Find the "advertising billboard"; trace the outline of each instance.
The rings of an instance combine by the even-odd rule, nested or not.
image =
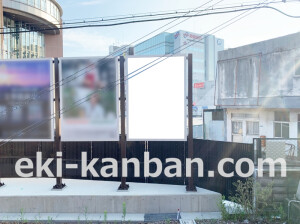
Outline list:
[[[119,118],[118,97],[118,85],[116,85],[117,77],[117,62],[115,58],[61,58],[60,60],[61,102],[61,141],[118,141],[119,137],[118,118]]]
[[[184,56],[173,56],[168,58],[164,57],[129,57],[126,64],[127,94],[126,98],[127,106],[127,136],[129,141],[186,141],[186,114],[187,104],[185,88],[185,76],[186,70],[185,65],[186,60]]]
[[[0,137],[1,141],[53,141],[53,116],[53,91],[50,91],[53,79],[53,64],[51,59],[42,59],[40,60],[4,60],[0,61]]]

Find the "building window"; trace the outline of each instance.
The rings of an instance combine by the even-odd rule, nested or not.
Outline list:
[[[276,111],[274,115],[275,115],[274,128],[274,137],[285,138],[289,138],[289,129],[290,113],[286,111]]]
[[[274,115],[275,119],[273,120],[277,121],[281,121],[288,122],[290,121],[290,113],[287,111],[275,111]]]
[[[41,0],[35,0],[35,7],[39,9],[41,8]]]
[[[47,0],[46,3],[46,10],[48,14],[51,14],[51,7],[50,0]]]
[[[238,134],[242,135],[243,133],[243,125],[242,121],[232,121],[232,134]]]
[[[40,57],[44,56],[45,47],[44,46],[44,34],[39,32],[26,32],[19,34],[10,34],[4,35],[3,48],[3,55],[5,59],[24,58],[35,58],[39,55],[37,53],[40,49]],[[15,21],[11,19],[4,16],[4,31],[30,31],[33,29],[31,26],[27,25],[23,22],[19,21]],[[39,44],[38,40],[38,36],[41,36],[42,41]],[[8,28],[10,27],[17,27],[15,28]]]
[[[36,5],[34,4],[34,0],[28,0],[28,4],[31,6],[32,6]]]
[[[217,122],[217,120],[222,121],[224,120],[224,114],[223,110],[215,110],[217,111],[213,111],[212,114],[212,120],[216,120]]]
[[[41,0],[41,10],[46,11],[46,0]]]
[[[274,137],[283,138],[289,138],[289,123],[279,122],[274,122]]]
[[[255,121],[247,121],[246,124],[247,131],[247,135],[259,135],[259,122]]]

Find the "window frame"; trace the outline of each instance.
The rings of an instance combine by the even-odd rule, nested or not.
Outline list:
[[[246,135],[253,136],[259,136],[260,130],[259,132],[259,121],[255,120],[246,120]],[[257,123],[258,125],[258,130],[257,128],[258,132],[259,133],[249,133],[248,130],[248,123],[250,123],[251,122],[253,126],[254,123]],[[254,127],[252,126],[252,130],[254,130]]]
[[[274,138],[289,138],[290,136],[290,129],[289,131],[290,127],[290,122],[282,121],[274,121],[273,127],[274,126],[273,130],[273,134]],[[283,137],[283,126],[285,123],[288,127],[288,135],[287,137]],[[275,125],[276,124],[280,124],[280,136],[276,136]]]
[[[232,120],[231,123],[231,134],[234,135],[242,135],[243,137],[243,121],[241,120]],[[238,133],[234,132],[233,124],[234,122],[241,123],[241,128],[242,132],[240,133]]]

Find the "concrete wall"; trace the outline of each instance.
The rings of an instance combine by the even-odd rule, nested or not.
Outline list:
[[[202,115],[202,110],[204,106],[206,110],[207,109],[215,109],[214,103],[215,85],[215,81],[206,81],[205,83],[204,81],[204,86],[203,88],[193,89],[193,91],[197,91],[197,95],[198,95],[196,103],[197,106],[198,104],[198,110]]]
[[[245,107],[284,108],[300,108],[300,74],[295,73],[300,64],[300,33],[290,35],[237,48],[219,52],[217,83],[217,90],[216,94],[217,100],[217,104],[226,108],[231,107]]]
[[[208,121],[205,127],[205,139],[209,140],[218,141],[224,141],[225,129],[224,125],[224,121],[214,121],[210,120],[212,121]]]
[[[227,140],[226,135],[226,116],[224,115],[224,111],[220,111],[218,112],[223,114],[222,120],[219,118],[214,118],[213,113],[218,111],[217,110],[211,111],[213,110],[207,110],[203,112],[203,129],[204,133],[203,135],[206,140],[222,141],[226,141]]]

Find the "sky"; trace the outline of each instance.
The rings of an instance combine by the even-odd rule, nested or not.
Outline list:
[[[115,45],[130,44],[141,37],[171,21],[165,21],[151,22],[108,27],[73,29],[63,31],[64,39],[64,57],[103,56],[109,54],[109,45]],[[63,10],[63,20],[67,22],[74,19],[85,19],[90,18],[133,14],[184,9],[195,9],[210,0],[153,0],[149,1],[143,0],[58,0]],[[291,18],[270,9],[260,9],[222,30],[213,34],[217,37],[224,39],[225,49],[232,48],[277,37],[287,35],[293,33],[300,32],[300,18]],[[185,30],[201,34],[206,33],[226,21],[241,13],[242,12],[223,14],[192,18],[166,32],[174,32],[178,30]],[[290,2],[286,0],[287,2],[270,5],[288,14],[296,16],[300,16],[300,1]],[[205,8],[213,4],[218,7],[240,4],[266,2],[266,0],[239,0],[222,0],[213,0],[203,7]],[[161,30],[150,36],[147,39],[165,30]],[[277,0],[268,0],[272,2]]]

